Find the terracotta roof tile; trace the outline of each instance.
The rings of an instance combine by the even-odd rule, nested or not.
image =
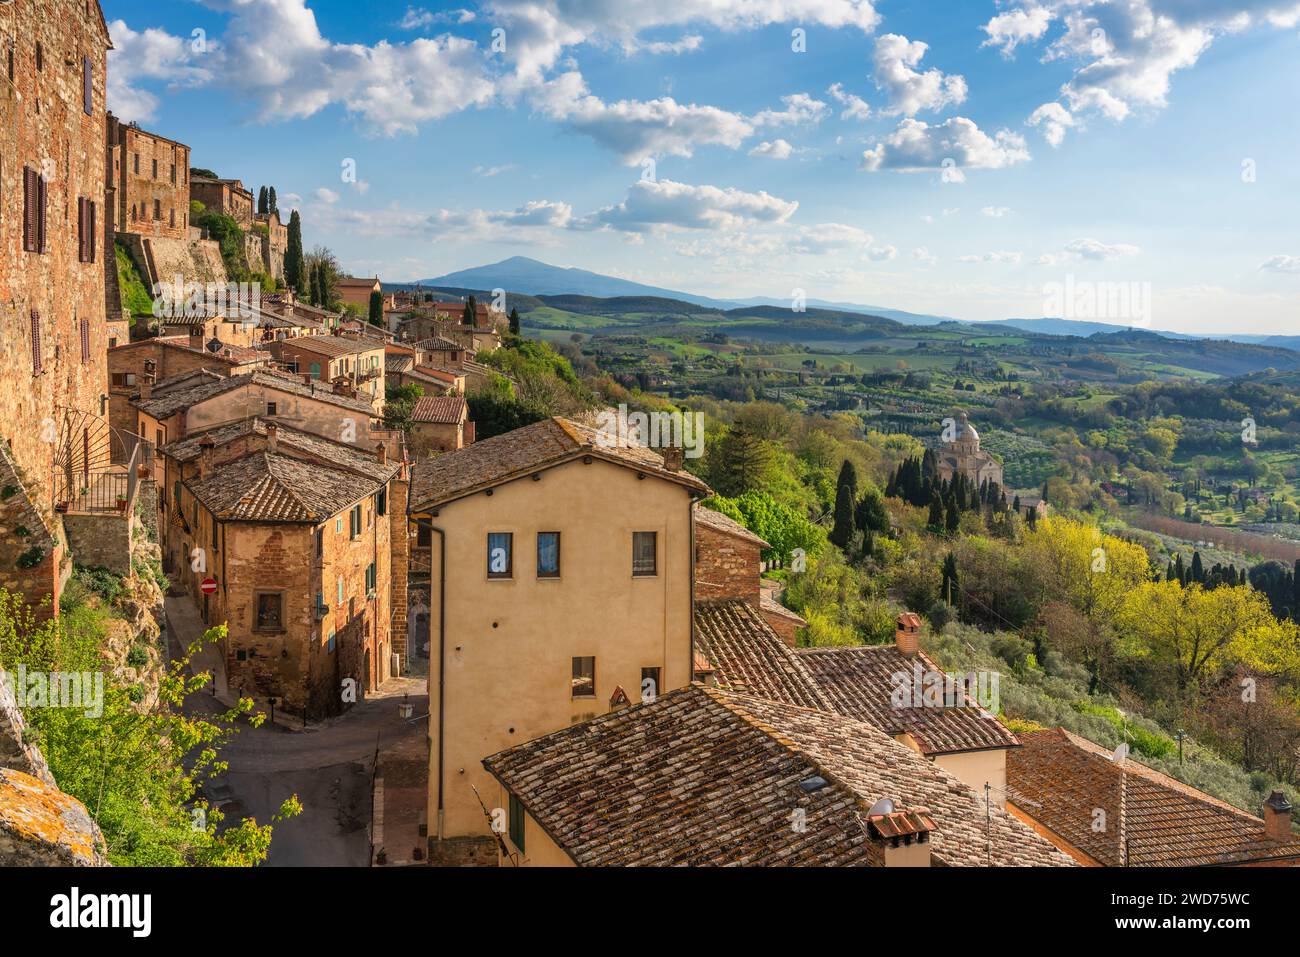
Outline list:
[[[695,521],[712,529],[754,543],[765,549],[772,546],[744,526],[723,513],[700,506],[695,509]]]
[[[413,510],[426,510],[467,494],[484,489],[544,467],[552,466],[587,455],[634,468],[683,485],[705,495],[711,491],[707,485],[686,471],[671,471],[665,468],[663,458],[653,450],[639,445],[601,446],[603,437],[593,428],[559,417],[552,417],[524,427],[474,443],[462,449],[417,463],[413,469],[411,499]]]
[[[439,424],[457,424],[467,417],[467,400],[460,396],[426,396],[419,399],[411,413],[411,421],[416,422]]]
[[[869,866],[881,863],[881,847],[868,831],[868,810],[883,796],[933,822],[931,860],[938,865],[1070,866],[1072,861],[996,805],[987,813],[983,800],[953,776],[864,723],[824,711],[806,709],[695,685],[664,694],[651,703],[634,705],[523,744],[485,759],[483,764],[515,795],[546,832],[577,864],[591,866],[702,865],[786,866],[791,865]],[[802,811],[802,827],[791,826],[796,811]]]
[[[697,602],[695,613],[697,647],[713,668],[720,688],[737,692],[752,694],[795,705],[832,710],[829,701],[823,696],[801,658],[795,655],[749,603],[739,598]]]
[[[1123,762],[1123,817],[1121,825],[1121,770],[1105,748],[1061,729],[1020,735],[1021,747],[1007,753],[1007,777],[1011,803],[1021,812],[1103,866],[1123,866],[1123,844],[1127,845],[1129,866],[1187,866],[1220,865],[1300,856],[1300,839],[1284,844],[1266,838],[1262,820],[1130,759]],[[1105,830],[1094,830],[1097,809],[1106,813]]]
[[[964,707],[895,706],[892,696],[901,679],[910,686],[928,674],[943,673],[923,652],[912,658],[904,656],[894,644],[874,646],[799,649],[795,653],[804,663],[834,711],[868,722],[890,735],[908,733],[927,755],[996,748],[1015,747],[1016,737],[990,713],[968,696],[962,695]]]
[[[340,512],[381,488],[383,483],[345,470],[299,460],[286,455],[260,451],[240,459],[218,465],[206,478],[194,477],[183,482],[205,507],[223,521],[318,523]]]
[[[299,377],[262,370],[255,370],[213,381],[206,381],[188,388],[172,390],[161,396],[132,400],[138,409],[156,419],[165,419],[177,413],[216,396],[247,386],[261,387],[310,398],[367,414],[374,414],[370,403],[338,394],[327,388],[305,383]]]

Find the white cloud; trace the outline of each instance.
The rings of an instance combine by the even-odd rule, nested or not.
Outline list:
[[[996,250],[980,255],[967,255],[959,257],[957,261],[965,263],[1019,264],[1022,259],[1022,253],[1017,251]]]
[[[338,193],[327,188],[322,187],[317,189],[314,194],[315,198],[320,201],[329,204],[337,203],[340,197]]]
[[[642,0],[604,0],[598,3],[569,0],[485,0],[486,18],[506,29],[506,55],[513,64],[520,86],[536,85],[546,71],[558,64],[566,48],[586,43],[620,46],[635,45],[643,32],[695,24],[726,30],[752,29],[776,23],[792,23],[805,27],[854,28],[869,34],[881,20],[872,0],[711,0],[707,4],[653,3]]]
[[[744,116],[713,107],[679,103],[669,96],[648,101],[626,100],[608,103],[589,93],[580,74],[573,70],[543,85],[533,96],[533,105],[544,114],[619,154],[626,164],[635,165],[647,157],[667,155],[689,157],[700,145],[721,145],[736,150],[753,132],[753,125]]]
[[[480,165],[474,167],[472,171],[475,175],[485,178],[490,178],[513,170],[517,168],[517,164],[504,164],[500,165],[487,167]]]
[[[845,108],[840,115],[841,119],[867,120],[871,115],[871,106],[859,96],[845,92],[841,83],[835,83],[828,88],[827,93]]]
[[[1000,169],[1029,161],[1031,157],[1021,136],[1004,129],[991,136],[981,131],[972,120],[962,117],[954,117],[934,126],[916,119],[903,119],[896,131],[863,153],[860,168],[872,171],[888,169],[910,172],[943,169],[951,182],[964,181],[964,169]]]
[[[824,117],[828,109],[827,104],[813,98],[804,92],[781,97],[786,109],[780,111],[764,110],[754,116],[751,120],[756,127],[769,126],[790,125],[802,123],[817,123]]]
[[[440,209],[433,212],[424,212],[396,206],[380,209],[347,209],[329,204],[313,207],[310,216],[315,227],[328,232],[347,232],[368,238],[453,239],[468,242],[495,242],[555,245],[555,231],[567,228],[573,220],[572,208],[565,202],[533,201],[513,210],[496,211],[479,209],[461,210]]]
[[[938,258],[929,251],[927,247],[918,247],[912,250],[912,257],[915,261],[924,266],[933,266],[937,264]]]
[[[1052,266],[1071,262],[1088,261],[1109,262],[1140,255],[1141,248],[1130,244],[1108,244],[1092,238],[1081,238],[1068,243],[1059,252],[1043,254],[1034,260],[1034,264]]]
[[[632,186],[623,202],[599,210],[575,224],[582,228],[608,227],[631,232],[660,231],[666,229],[733,229],[749,223],[781,223],[786,221],[798,207],[797,202],[780,199],[762,191],[756,193],[707,185],[690,185],[669,180],[650,181],[642,180]]]
[[[1009,11],[995,16],[982,28],[988,35],[988,39],[984,41],[983,46],[993,46],[999,48],[1004,55],[1009,57],[1020,43],[1039,40],[1046,32],[1052,20],[1052,12],[1046,8],[1034,5]]]
[[[155,118],[159,100],[155,94],[138,86],[140,80],[163,80],[174,86],[196,85],[210,80],[211,74],[202,61],[202,55],[195,53],[191,40],[168,34],[165,30],[152,28],[136,32],[119,18],[108,25],[114,48],[108,52],[107,92],[108,106],[122,121],[147,121]]]
[[[403,17],[398,23],[399,28],[406,30],[425,30],[437,24],[450,23],[461,25],[473,22],[476,18],[475,12],[465,9],[434,12],[424,8],[408,6]]]
[[[1279,255],[1272,257],[1260,265],[1259,270],[1278,273],[1300,273],[1300,256]]]
[[[867,254],[867,258],[874,262],[880,262],[891,261],[897,257],[897,248],[891,245],[871,247]]]
[[[913,116],[921,110],[937,111],[951,105],[958,105],[966,100],[967,86],[964,78],[958,75],[946,75],[936,68],[922,73],[915,70],[929,47],[922,41],[911,41],[899,34],[887,34],[877,39],[874,54],[874,79],[878,87],[888,95],[890,102],[888,114]]]
[[[873,235],[861,229],[850,225],[832,222],[800,227],[794,233],[790,241],[790,251],[803,254],[822,255],[829,253],[844,251],[855,252],[863,250],[870,246],[873,241]]]
[[[1067,130],[1075,125],[1074,116],[1058,102],[1050,102],[1039,106],[1027,120],[1027,125],[1034,127],[1041,126],[1044,138],[1054,148],[1059,147],[1064,140]]]
[[[646,42],[633,40],[627,41],[623,44],[624,52],[628,54],[639,52],[644,52],[656,55],[676,55],[699,50],[703,44],[703,37],[699,35],[686,35],[674,41],[660,41]]]
[[[987,217],[994,218],[1002,218],[1012,212],[1011,208],[1002,206],[986,206],[981,209],[981,214]]]
[[[795,150],[790,143],[782,138],[770,142],[764,141],[749,151],[748,156],[761,156],[779,160],[788,159]]]

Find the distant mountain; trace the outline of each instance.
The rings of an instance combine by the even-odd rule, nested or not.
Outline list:
[[[976,323],[981,326],[985,325],[1009,327],[1047,335],[1087,337],[1097,334],[1110,334],[1128,331],[1137,327],[1122,324],[1052,318],[1024,319],[1013,318],[1002,320],[992,320]],[[1153,332],[1162,337],[1178,339],[1194,339],[1199,337],[1190,335],[1158,330],[1140,330]]]
[[[923,314],[918,314],[879,306],[855,304],[814,299],[806,299],[806,305],[813,308],[886,318],[907,325],[936,325],[944,322],[959,321],[952,318]],[[775,306],[790,309],[791,299],[775,299],[768,297],[757,297],[737,301],[736,306]]]
[[[433,279],[420,281],[422,285],[461,287],[484,290],[500,288],[510,292],[534,295],[572,295],[596,298],[632,297],[647,297],[685,301],[697,305],[721,309],[733,308],[737,303],[704,297],[639,283],[575,268],[556,267],[530,258],[516,256],[496,263],[455,272]]]

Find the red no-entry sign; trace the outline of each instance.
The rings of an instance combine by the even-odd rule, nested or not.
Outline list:
[[[214,594],[217,589],[217,581],[211,577],[203,580],[200,586],[201,591],[205,594]]]

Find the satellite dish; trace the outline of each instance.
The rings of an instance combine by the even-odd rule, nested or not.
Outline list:
[[[886,797],[879,800],[872,806],[867,816],[886,815],[894,813],[896,809],[895,802],[891,799]]]

